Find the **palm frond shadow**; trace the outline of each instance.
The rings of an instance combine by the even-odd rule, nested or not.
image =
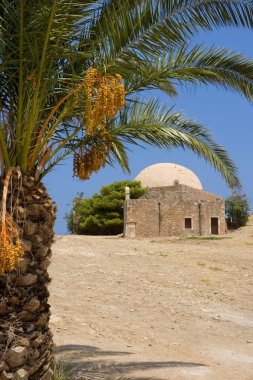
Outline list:
[[[100,359],[101,356],[116,356],[131,355],[131,352],[104,351],[96,347],[79,345],[64,345],[56,348],[55,353],[65,360],[68,362],[72,363],[73,369],[73,379],[78,380],[162,380],[154,377],[132,376],[131,373],[135,371],[142,371],[165,368],[186,367],[196,367],[205,366],[205,364],[192,362],[174,361],[147,361],[140,362],[128,361],[126,362],[114,361],[106,359]]]
[[[117,351],[109,351],[103,350],[97,347],[86,345],[64,345],[56,347],[54,351],[57,356],[60,355],[64,355],[64,356],[67,360],[68,361],[74,361],[81,360],[94,357],[105,356],[117,356],[130,355],[133,353],[124,351],[125,352]]]

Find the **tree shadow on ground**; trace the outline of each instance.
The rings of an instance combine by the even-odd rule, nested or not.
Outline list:
[[[75,345],[64,345],[56,348],[55,351],[56,356],[62,359],[67,363],[71,363],[72,369],[73,379],[78,380],[162,380],[154,377],[150,377],[134,376],[130,374],[136,371],[142,371],[165,368],[186,367],[202,367],[206,365],[204,364],[192,362],[174,361],[147,361],[140,362],[128,361],[118,362],[107,359],[101,359],[102,356],[118,356],[131,355],[131,352],[105,351],[93,346]]]

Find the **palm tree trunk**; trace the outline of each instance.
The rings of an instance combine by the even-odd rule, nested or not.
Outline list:
[[[50,314],[48,299],[49,293],[47,287],[50,280],[47,270],[50,260],[52,243],[54,234],[53,230],[56,208],[41,182],[36,182],[34,178],[25,176],[21,179],[15,174],[11,180],[7,202],[7,210],[13,214],[14,218],[22,233],[22,238],[25,249],[25,256],[19,259],[18,268],[11,273],[0,276],[0,380],[17,379],[30,380],[52,380],[52,352],[53,346],[52,335],[48,326]],[[2,188],[4,180],[2,178]]]

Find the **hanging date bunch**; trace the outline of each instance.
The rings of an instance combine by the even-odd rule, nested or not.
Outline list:
[[[99,139],[95,135],[93,143],[87,146],[74,153],[73,168],[74,176],[76,176],[83,180],[87,180],[93,172],[97,172],[100,168],[105,166],[108,153],[111,146],[111,142],[109,134],[106,130],[106,124],[109,119],[113,118],[124,105],[125,99],[125,89],[123,84],[121,75],[115,74],[101,75],[98,69],[94,68],[89,68],[86,73],[84,84],[81,89],[84,89],[86,97],[86,108],[85,112],[86,136],[89,136],[96,132],[98,127],[101,127]]]
[[[19,237],[19,233],[11,215],[7,214],[6,213],[5,218],[6,219],[1,221],[0,230],[1,228],[0,237],[0,274],[11,271],[17,266],[18,258],[24,255],[24,252],[21,241]]]
[[[90,177],[93,172],[97,172],[100,168],[105,166],[109,147],[110,147],[110,142],[104,139],[96,142],[96,144],[89,146],[85,149],[80,149],[79,152],[74,153],[73,168],[74,176],[78,177],[82,180],[86,180],[90,178]]]
[[[13,172],[18,170],[15,168],[10,168],[7,173],[5,180],[4,185],[2,200],[2,204],[0,226],[0,274],[11,271],[17,266],[18,258],[24,255],[24,251],[19,234],[19,230],[15,223],[11,214],[6,211],[8,188],[11,176]]]
[[[117,74],[100,75],[98,69],[94,68],[91,68],[87,70],[85,78],[86,106],[86,134],[91,135],[95,131],[98,126],[105,128],[107,120],[114,117],[120,109],[124,106],[125,98],[125,89],[123,84],[121,75]]]

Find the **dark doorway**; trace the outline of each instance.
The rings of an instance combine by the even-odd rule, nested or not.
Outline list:
[[[211,220],[211,234],[214,235],[218,235],[218,218],[216,217],[212,217]]]

